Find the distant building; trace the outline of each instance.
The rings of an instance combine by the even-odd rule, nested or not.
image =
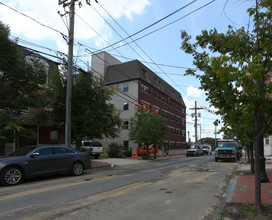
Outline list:
[[[111,142],[116,142],[123,145],[125,149],[130,150],[135,153],[138,146],[138,144],[129,141],[129,119],[135,115],[137,104],[145,105],[147,109],[159,114],[167,120],[166,122],[171,135],[168,140],[166,140],[160,148],[167,153],[170,150],[186,148],[186,107],[182,97],[179,92],[158,76],[142,63],[137,60],[122,63],[117,59],[105,52],[101,52],[92,56],[92,69],[97,76],[103,77],[107,84],[109,86],[117,88],[117,92],[113,95],[111,103],[118,109],[122,111],[120,116],[123,121],[124,125],[119,137],[112,139],[105,138],[104,140],[100,140],[106,150]]]

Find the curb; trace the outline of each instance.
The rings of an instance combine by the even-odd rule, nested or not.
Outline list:
[[[226,203],[231,203],[233,195],[234,194],[237,181],[238,177],[237,174],[233,174],[235,175],[231,178],[226,187],[227,187],[222,197],[222,199],[217,209],[216,210],[215,214],[213,218],[213,220],[217,220],[221,219],[220,214],[221,213],[222,213],[225,207]],[[236,171],[237,171],[241,170],[241,166],[239,163],[239,165]]]
[[[116,166],[116,165],[103,162],[91,162],[91,169],[97,168],[112,167]]]

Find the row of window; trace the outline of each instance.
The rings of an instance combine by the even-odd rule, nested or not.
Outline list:
[[[185,119],[178,116],[176,116],[173,114],[163,111],[159,111],[159,113],[161,116],[173,121],[177,122],[178,123],[182,123],[180,124],[185,125]]]
[[[168,128],[170,133],[170,134],[175,135],[179,135],[185,137],[186,137],[186,132],[185,130],[181,130],[177,128]],[[123,124],[123,129],[129,129],[129,121],[124,121]]]
[[[150,87],[142,83],[141,84],[141,91],[146,92],[144,93],[150,94],[150,92],[153,96],[154,97],[171,106],[176,108],[177,109],[182,111],[182,113],[185,113],[185,109],[183,108],[182,108],[181,104],[178,103],[169,97],[160,93],[160,92],[154,89],[155,88],[150,89]]]
[[[185,137],[186,137],[186,131],[175,128],[168,128],[170,133],[173,135],[179,135]]]
[[[182,111],[182,113],[185,113],[185,109],[178,103],[165,95],[164,95],[160,93],[154,89],[151,90],[150,87],[142,83],[141,84],[141,91],[142,91],[148,94],[152,93],[153,97],[157,98],[157,99],[161,100],[167,104],[178,109]],[[128,92],[129,90],[129,88],[128,83],[124,83],[123,86],[123,92]]]
[[[170,113],[163,110],[157,109],[151,109],[153,108],[148,106],[150,105],[145,105],[147,109],[151,111],[153,110],[153,112],[157,113],[163,117],[170,120],[177,122],[175,123],[181,123],[179,124],[185,125],[185,119]],[[129,110],[129,104],[128,102],[124,102],[123,105],[123,110],[125,111]]]

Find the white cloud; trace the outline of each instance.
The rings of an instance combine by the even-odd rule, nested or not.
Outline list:
[[[59,30],[61,30],[61,22],[55,22],[60,19],[57,13],[58,9],[57,5],[57,1],[51,0],[40,0],[34,3],[30,0],[15,0],[11,2],[13,3],[8,3],[4,1],[4,3],[24,14],[34,19],[30,19],[25,16],[10,9],[4,6],[0,6],[0,19],[6,24],[10,26],[12,32],[17,34],[21,34],[25,37],[32,40],[39,40],[47,38],[48,39],[55,39],[58,34],[54,31],[44,27],[33,20],[39,21],[44,24]]]
[[[213,106],[212,106],[208,109],[212,112],[210,113],[216,114],[214,113],[218,111],[218,109]]]
[[[190,85],[187,89],[187,96],[198,98],[200,97],[205,93],[204,90],[199,90],[201,89],[195,88],[195,87],[191,85],[191,87]]]
[[[137,15],[141,14],[145,12],[145,8],[150,5],[150,2],[147,0],[135,0],[131,1],[123,0],[119,0],[111,1],[113,0],[103,1],[103,7],[116,19],[118,19],[123,16],[127,17],[129,19],[133,19],[133,14],[137,14]]]
[[[109,15],[93,0],[91,2],[91,6],[87,5],[85,1],[82,0],[82,7],[80,8],[76,6],[75,27],[75,39],[80,40],[87,40],[94,39],[98,47],[108,45],[100,36],[107,41],[109,41],[112,36],[112,31],[105,22],[104,19],[109,19]],[[62,16],[57,12],[64,13],[62,5],[58,5],[58,0],[41,0],[33,2],[33,0],[16,0],[10,1],[4,0],[3,3],[23,13],[45,25],[53,28],[61,32],[66,35],[68,35],[68,31],[66,26],[68,20],[68,15]],[[26,39],[33,40],[50,40],[52,41],[63,40],[60,34],[43,26],[32,20],[0,4],[0,17],[1,21],[8,25],[13,33],[19,35],[23,35]],[[148,0],[136,0],[132,1],[122,0],[105,0],[100,4],[116,19],[123,17],[133,20],[133,16],[141,14],[145,12],[145,8],[151,4]],[[104,17],[102,18],[96,12],[93,7]],[[100,37],[96,34],[99,33]]]
[[[194,107],[195,103],[195,101],[191,99],[190,101],[188,98],[184,97],[183,99],[187,108],[187,109],[192,108]]]

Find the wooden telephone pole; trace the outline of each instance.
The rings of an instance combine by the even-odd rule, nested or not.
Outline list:
[[[73,60],[73,56],[74,36],[74,24],[75,4],[75,0],[72,0],[68,2],[68,0],[59,0],[59,6],[61,3],[64,7],[69,6],[70,10],[68,13],[69,15],[69,29],[68,50],[68,59],[67,76],[67,80],[66,101],[66,109],[65,128],[65,145],[69,147],[71,147],[71,105],[72,85],[72,76]]]
[[[190,110],[195,110],[194,116],[195,118],[195,126],[194,124],[195,130],[195,143],[197,143],[197,116],[198,118],[197,114],[197,110],[203,109],[205,109],[201,107],[197,107],[197,103],[195,100],[195,107],[194,108],[190,108]]]

